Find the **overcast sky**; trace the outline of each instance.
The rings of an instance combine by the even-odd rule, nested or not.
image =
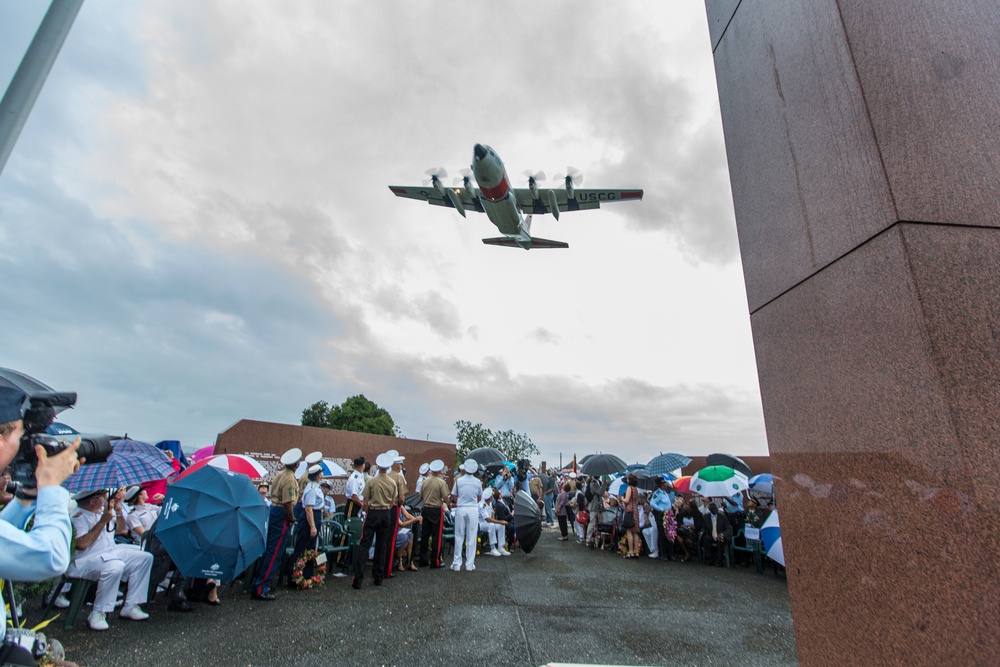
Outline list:
[[[454,442],[456,419],[528,434],[549,460],[605,450],[642,463],[660,451],[767,453],[706,19],[702,2],[566,2],[524,3],[160,1],[86,0],[0,181],[0,298],[7,321],[0,333],[0,362],[81,397],[63,420],[83,431],[124,432],[145,440],[180,439],[187,448],[213,444],[216,434],[243,418],[298,424],[302,409],[316,400],[338,403],[360,392],[388,410],[406,437]],[[386,185],[419,185],[427,168],[444,166],[451,177],[470,164],[474,143],[491,144],[519,186],[525,169],[553,175],[571,165],[584,173],[583,187],[644,188],[644,200],[534,220],[533,234],[570,243],[569,250],[524,250],[483,246],[481,238],[499,235],[486,218],[394,197]],[[8,83],[48,6],[48,0],[0,3],[0,82]]]

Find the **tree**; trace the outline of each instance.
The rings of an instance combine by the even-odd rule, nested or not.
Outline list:
[[[313,426],[382,435],[397,436],[399,432],[388,412],[361,394],[347,398],[343,404],[330,406],[324,401],[317,402],[304,409],[302,415],[302,425]]]
[[[465,461],[470,452],[481,447],[492,447],[500,451],[507,461],[516,462],[523,458],[530,458],[541,453],[526,434],[518,434],[509,429],[501,432],[495,432],[486,428],[480,422],[474,425],[467,421],[457,421],[455,425],[457,430],[456,438],[458,445],[456,452],[456,465]]]

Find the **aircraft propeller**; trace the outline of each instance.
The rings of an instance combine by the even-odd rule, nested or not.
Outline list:
[[[546,178],[544,171],[533,172],[529,169],[524,171],[523,174],[528,178],[529,186],[530,188],[534,185],[539,181],[544,181]]]
[[[583,173],[579,170],[571,166],[567,166],[567,173],[565,176],[558,172],[554,177],[554,181],[564,181],[568,176],[573,184],[581,184],[583,180]]]
[[[436,178],[439,182],[440,180],[447,177],[447,171],[442,167],[440,167],[427,169],[424,173],[432,178],[422,180],[424,186],[432,184]]]

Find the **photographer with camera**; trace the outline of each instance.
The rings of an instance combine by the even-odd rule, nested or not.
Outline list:
[[[34,485],[20,485],[14,498],[0,513],[0,578],[17,581],[38,581],[62,575],[69,565],[71,552],[71,526],[69,514],[69,493],[59,485],[79,467],[77,452],[80,442],[78,438],[73,444],[51,457],[41,445],[34,445],[34,454],[37,459],[34,469]],[[27,396],[22,390],[10,387],[0,387],[0,470],[5,470],[19,453],[22,436],[25,432],[22,409]],[[0,664],[16,659],[18,647],[6,642],[0,646]],[[0,638],[6,638],[6,613],[0,603]],[[32,514],[35,520],[30,531],[24,529]]]

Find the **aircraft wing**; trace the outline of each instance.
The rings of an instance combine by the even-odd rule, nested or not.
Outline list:
[[[565,188],[553,188],[560,212],[593,209],[599,208],[603,204],[625,201],[637,201],[642,199],[644,192],[640,189],[574,189],[574,199],[569,199]],[[534,199],[530,189],[526,188],[513,188],[518,205],[523,213],[543,214],[549,212],[548,199],[548,190],[539,188],[538,193],[539,199]]]
[[[399,197],[422,200],[432,205],[455,208],[450,199],[441,195],[433,186],[389,186],[390,190]],[[473,200],[464,188],[452,188],[461,201],[466,211],[474,211],[485,212],[478,200]]]

